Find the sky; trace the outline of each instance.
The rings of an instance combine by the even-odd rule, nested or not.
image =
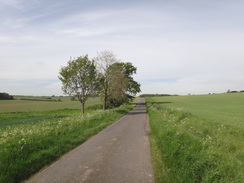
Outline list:
[[[229,89],[239,91],[244,89],[244,0],[126,0],[20,0],[0,0],[0,92],[6,92],[12,95],[36,95],[40,96],[63,95],[62,84],[57,77],[61,66],[66,66],[70,58],[87,55],[92,59],[100,52],[106,50],[112,51],[122,62],[130,62],[138,69],[134,79],[141,84],[142,93],[177,94],[181,95],[196,94],[221,93],[225,92]]]

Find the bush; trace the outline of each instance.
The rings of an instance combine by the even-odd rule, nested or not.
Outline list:
[[[0,100],[9,100],[14,99],[12,95],[11,97],[8,93],[0,93]]]

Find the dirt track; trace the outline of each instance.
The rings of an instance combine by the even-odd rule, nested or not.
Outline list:
[[[151,163],[149,140],[148,138],[149,126],[146,112],[144,99],[140,99],[133,111],[132,111],[122,118],[107,128],[64,156],[59,160],[47,168],[37,174],[27,181],[29,183],[40,183],[38,182],[52,183],[56,182],[61,183],[72,183],[76,182],[93,183],[143,183],[154,182],[153,171]]]

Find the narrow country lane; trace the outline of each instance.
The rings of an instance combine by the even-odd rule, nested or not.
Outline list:
[[[154,182],[153,169],[151,163],[150,148],[148,135],[149,131],[149,123],[147,117],[145,105],[145,100],[142,98],[137,101],[137,105],[132,111],[122,118],[84,143],[64,156],[59,160],[47,168],[37,174],[27,181],[29,183],[41,183],[39,182],[48,183],[73,183],[77,182],[92,183],[147,183]]]

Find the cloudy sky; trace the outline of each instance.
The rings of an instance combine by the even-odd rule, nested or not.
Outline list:
[[[197,94],[201,94],[225,92],[229,89],[234,90],[244,90],[244,0],[126,0],[12,0],[0,0],[0,92],[5,92],[15,95],[63,95],[60,82],[57,76],[61,66],[65,66],[70,57],[82,56],[87,54],[91,58],[95,57],[99,51],[109,50],[114,52],[122,62],[132,62],[137,69],[137,73],[134,77],[141,85],[142,93]]]

